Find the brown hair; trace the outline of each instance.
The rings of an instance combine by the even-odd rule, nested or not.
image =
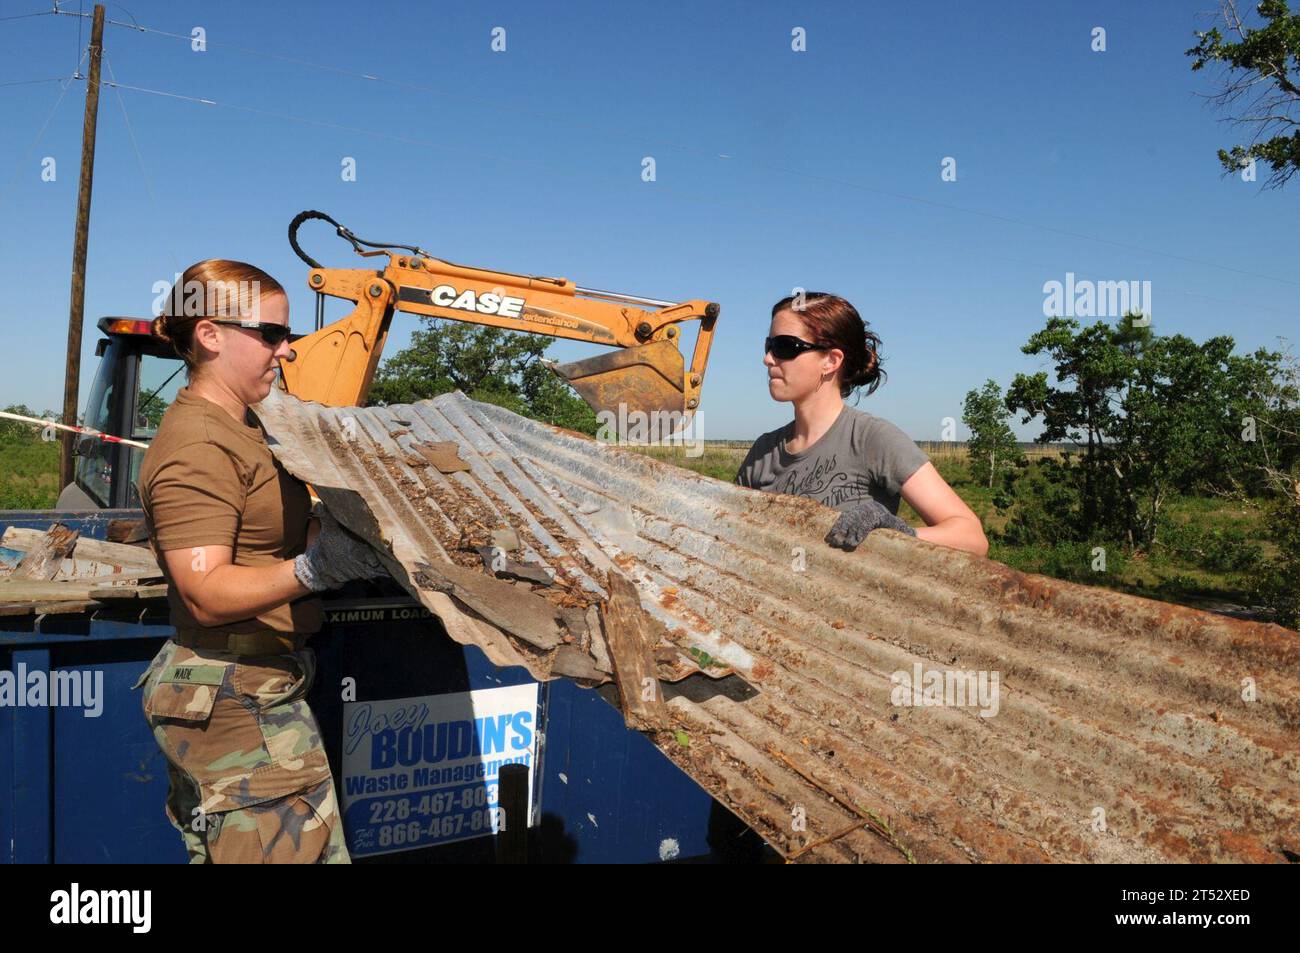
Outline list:
[[[777,302],[772,309],[772,318],[782,311],[789,310],[803,321],[813,338],[812,342],[824,347],[841,349],[844,359],[839,374],[841,397],[848,397],[856,388],[865,387],[868,395],[874,392],[887,376],[882,368],[879,354],[881,341],[850,302],[836,295],[820,292],[804,292],[801,297],[789,296]]]
[[[169,344],[185,362],[188,375],[192,376],[199,363],[194,347],[194,330],[197,322],[205,318],[238,318],[255,314],[261,298],[276,293],[285,294],[283,286],[265,271],[245,262],[223,259],[208,259],[190,265],[168,292],[161,313],[153,322],[152,334]]]

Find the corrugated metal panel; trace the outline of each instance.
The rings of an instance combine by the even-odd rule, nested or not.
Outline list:
[[[276,395],[258,409],[285,467],[312,484],[343,523],[392,551],[399,579],[443,620],[454,639],[480,645],[497,664],[525,664],[540,677],[572,666],[589,637],[577,618],[605,596],[606,572],[616,567],[636,583],[644,609],[659,622],[674,648],[660,651],[661,674],[677,679],[694,662],[713,675],[728,665],[750,688],[697,675],[665,688],[672,725],[651,734],[663,752],[791,859],[841,861],[1282,861],[1300,856],[1297,796],[1300,773],[1300,636],[1287,630],[1020,573],[994,562],[882,530],[851,554],[821,542],[837,514],[809,500],[751,492],[519,417],[455,393],[409,406],[334,409]],[[564,586],[547,588],[490,579],[475,554],[456,549],[502,523],[517,529],[523,560],[553,568]],[[900,684],[970,672],[998,679],[994,704],[903,705]],[[444,475],[430,445],[453,442],[469,469]],[[487,585],[459,588],[472,575]]]

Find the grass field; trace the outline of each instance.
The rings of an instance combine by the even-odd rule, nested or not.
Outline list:
[[[59,445],[58,441],[24,440],[0,440],[0,509],[51,508],[59,495]]]

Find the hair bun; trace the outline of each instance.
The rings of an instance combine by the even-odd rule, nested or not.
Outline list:
[[[861,357],[862,362],[850,382],[852,388],[864,388],[868,395],[874,392],[886,376],[881,364],[879,350],[881,342],[879,336],[867,326],[864,320],[864,346]]]
[[[158,338],[165,343],[173,343],[169,333],[168,334],[166,315],[160,315],[153,320],[151,327],[151,332],[153,336]]]

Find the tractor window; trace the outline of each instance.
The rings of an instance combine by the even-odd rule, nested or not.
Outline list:
[[[113,445],[90,437],[77,437],[76,482],[101,506],[111,506],[111,499]],[[110,344],[103,357],[86,404],[85,425],[106,433],[115,433],[112,416],[119,377],[117,370],[122,347]]]
[[[177,392],[185,384],[184,363],[177,358],[162,358],[144,354],[140,361],[138,393],[136,399],[131,438],[148,440],[155,435],[164,412],[174,399]]]
[[[138,379],[139,384],[134,406],[130,438],[147,442],[156,434],[164,413],[175,397],[177,391],[185,384],[184,362],[177,358],[162,358],[147,354],[141,354]],[[136,507],[140,505],[136,485],[145,450],[137,448],[128,448],[129,460],[129,478],[127,506]]]

